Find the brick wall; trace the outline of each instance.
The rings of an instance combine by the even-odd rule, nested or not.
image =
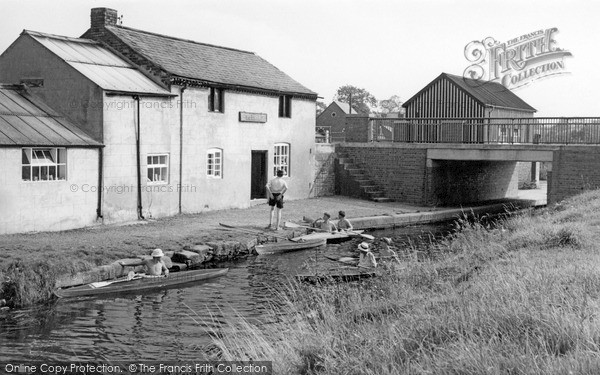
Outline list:
[[[334,145],[328,144],[316,144],[313,163],[314,171],[314,180],[311,187],[310,197],[327,196],[335,195],[335,163],[336,157]]]
[[[370,135],[370,130],[369,117],[365,117],[364,115],[355,115],[351,114],[346,116],[346,142],[368,142],[372,138]]]
[[[415,204],[425,204],[424,186],[425,188],[426,159],[427,149],[418,147],[404,148],[375,143],[352,146],[346,144],[340,145],[337,150],[338,155],[345,155],[353,159],[355,164],[363,168],[369,177],[385,190],[386,197],[399,201]]]
[[[548,203],[555,203],[566,198],[579,194],[585,191],[600,188],[600,147],[594,146],[562,146],[559,150],[555,151],[552,164],[552,172],[548,174]]]
[[[435,160],[427,161],[427,145],[415,145],[380,143],[371,143],[363,144],[345,143],[337,146],[336,152],[341,157],[346,156],[353,159],[354,163],[365,171],[369,178],[384,190],[386,197],[402,202],[418,205],[441,206],[453,206],[489,200],[495,200],[517,195],[518,184],[517,161],[469,161]],[[340,183],[347,183],[346,191],[352,191],[352,182],[337,181]],[[341,173],[337,173],[336,178],[346,178]]]

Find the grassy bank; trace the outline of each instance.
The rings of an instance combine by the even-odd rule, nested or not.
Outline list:
[[[600,253],[597,246],[600,221],[600,192],[588,192],[554,207],[509,219],[492,229],[477,223],[469,224],[452,238],[430,249],[427,261],[409,249],[402,264],[387,267],[382,277],[361,283],[311,287],[297,284],[284,294],[290,321],[281,325],[257,327],[242,322],[230,335],[214,340],[224,360],[272,360],[277,374],[600,374],[600,326],[597,315],[600,307]]]

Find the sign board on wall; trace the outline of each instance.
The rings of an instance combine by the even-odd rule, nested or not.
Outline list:
[[[242,122],[262,123],[266,123],[267,121],[267,114],[265,113],[255,113],[243,112],[239,112],[239,121]]]

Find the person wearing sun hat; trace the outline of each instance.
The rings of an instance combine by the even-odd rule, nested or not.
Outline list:
[[[169,275],[169,271],[162,259],[165,256],[162,250],[157,248],[152,251],[150,259],[143,259],[136,263],[126,263],[120,262],[121,266],[131,266],[144,265],[146,269],[146,275],[151,276],[161,276],[164,270],[164,275],[167,276]]]
[[[377,262],[374,255],[370,250],[369,243],[363,242],[358,245],[358,249],[360,253],[359,261],[358,266],[362,268],[377,268]]]

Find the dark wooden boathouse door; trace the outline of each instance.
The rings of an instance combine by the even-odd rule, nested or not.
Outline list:
[[[267,151],[262,151],[252,150],[251,167],[251,199],[262,199],[266,198],[267,169]]]

